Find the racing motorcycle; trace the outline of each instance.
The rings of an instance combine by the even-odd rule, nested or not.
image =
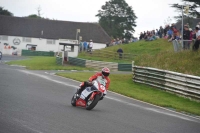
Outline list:
[[[103,96],[107,94],[106,87],[105,89],[106,84],[105,81],[101,80],[100,81],[96,80],[93,80],[90,86],[86,87],[79,96],[77,93],[78,91],[75,93],[71,100],[72,107],[73,106],[77,106],[86,108],[86,110],[92,110],[97,104],[99,100],[103,99]],[[81,86],[84,84],[82,83],[80,86]]]

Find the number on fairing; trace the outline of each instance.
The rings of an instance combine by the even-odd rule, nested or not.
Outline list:
[[[100,84],[104,86],[106,86],[106,84],[104,80],[100,80]]]
[[[104,85],[100,85],[100,88],[103,90],[105,90],[105,86]]]

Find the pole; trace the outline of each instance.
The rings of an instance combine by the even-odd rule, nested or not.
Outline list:
[[[183,48],[183,26],[184,28],[183,24],[183,20],[184,16],[183,11],[183,4],[182,7],[182,25],[181,38],[182,42],[181,40],[182,46]]]

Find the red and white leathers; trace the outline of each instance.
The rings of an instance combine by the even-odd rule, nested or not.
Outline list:
[[[106,84],[106,87],[105,85],[106,89],[107,90],[108,90],[110,83],[110,78],[108,76],[104,76],[101,72],[99,72],[89,78],[89,81],[97,80],[101,81],[99,80],[104,80]]]

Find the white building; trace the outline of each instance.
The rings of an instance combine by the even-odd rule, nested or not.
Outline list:
[[[73,46],[73,51],[68,53],[69,56],[76,57],[78,54],[78,39],[81,35],[83,41],[87,41],[87,42],[91,39],[94,41],[93,48],[94,49],[106,48],[106,42],[110,42],[110,38],[107,34],[98,24],[92,23],[73,22],[52,20],[40,19],[26,18],[16,17],[0,16],[0,50],[4,54],[11,54],[17,51],[18,55],[21,55],[21,50],[26,49],[26,50],[47,51],[60,52],[63,48],[63,46],[58,44],[62,43],[71,44],[68,46]]]

